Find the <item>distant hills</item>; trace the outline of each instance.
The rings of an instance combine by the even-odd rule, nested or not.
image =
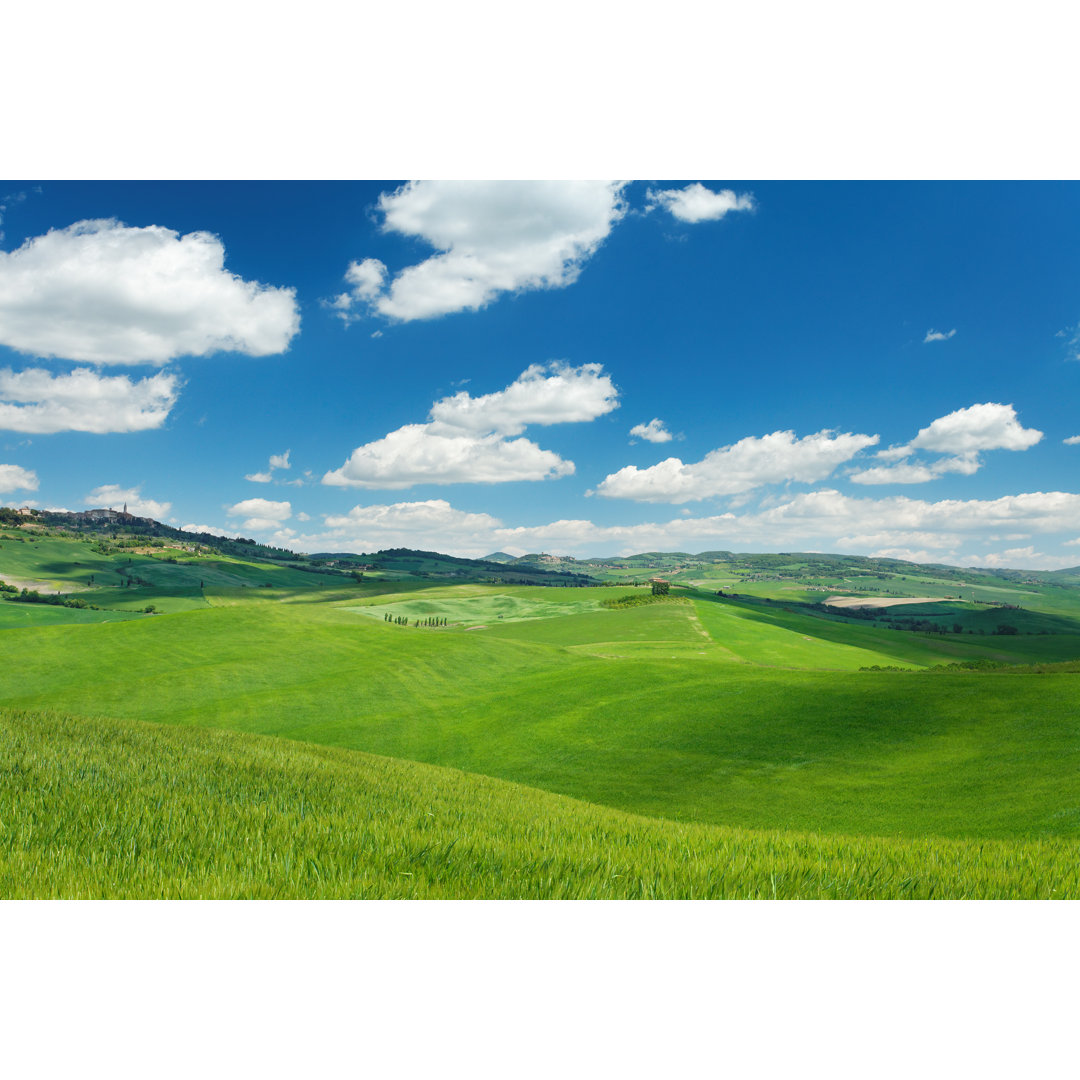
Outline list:
[[[308,557],[313,561],[330,563],[340,566],[351,565],[413,577],[446,577],[475,580],[496,580],[508,584],[582,585],[592,583],[593,577],[574,569],[536,564],[526,560],[505,556],[505,561],[490,559],[468,559],[434,552],[400,548],[394,548],[367,554],[345,553],[317,553]]]
[[[897,573],[908,567],[948,580],[981,576],[1062,585],[1080,584],[1080,566],[1054,571],[964,568],[942,563],[918,564],[895,559],[816,552],[741,553],[717,549],[698,553],[650,551],[629,556],[582,558],[540,552],[514,556],[499,550],[478,560],[407,548],[392,548],[371,553],[337,552],[300,553],[260,543],[253,539],[183,531],[153,519],[105,508],[76,512],[40,511],[0,507],[0,525],[118,536],[152,537],[200,545],[233,557],[313,566],[348,573],[379,570],[394,576],[494,580],[509,584],[579,585],[662,575],[673,579],[706,576],[725,570],[785,576],[797,568],[819,566],[823,572],[867,574]]]

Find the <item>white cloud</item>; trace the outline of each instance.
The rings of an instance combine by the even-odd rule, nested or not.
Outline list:
[[[598,526],[588,521],[562,520],[539,526],[507,527],[497,518],[485,513],[470,513],[458,510],[442,499],[353,508],[347,515],[326,515],[327,532],[293,538],[297,550],[340,550],[367,551],[400,546],[438,550],[466,557],[478,557],[497,549],[518,552],[545,550],[574,550],[584,547],[619,547],[626,553],[672,546],[672,537],[714,536],[719,532],[736,533],[739,521],[731,513],[715,518],[635,526]]]
[[[256,517],[246,518],[242,523],[241,528],[245,531],[264,531],[275,530],[279,528],[280,522],[274,518]]]
[[[289,530],[280,530],[270,541],[298,551],[343,551],[366,552],[395,547],[408,547],[439,551],[465,557],[476,557],[489,553],[497,544],[493,539],[502,522],[486,513],[472,513],[456,509],[443,499],[355,507],[346,514],[324,514],[324,530],[301,536]]]
[[[100,486],[84,497],[84,505],[93,508],[109,508],[119,510],[126,504],[129,513],[137,516],[148,517],[162,522],[170,512],[172,503],[142,498],[139,487],[124,489],[114,484]]]
[[[654,418],[647,423],[638,424],[631,429],[629,433],[631,437],[641,438],[652,443],[664,443],[672,440],[673,436],[665,427],[664,422],[658,418]]]
[[[1063,440],[1064,445],[1080,445],[1080,435],[1069,437]]]
[[[39,482],[35,472],[16,465],[8,464],[0,464],[0,492],[5,494],[18,490],[37,490]]]
[[[555,362],[548,365],[532,365],[504,390],[474,398],[464,390],[433,404],[430,415],[438,430],[451,429],[456,433],[497,433],[503,435],[520,435],[528,424],[550,425],[560,423],[589,421],[618,408],[618,392],[600,364],[585,364],[575,368],[563,363]]]
[[[1072,530],[1080,526],[1080,494],[1061,492],[1038,492],[1007,496],[992,500],[944,500],[929,502],[898,496],[877,499],[846,496],[835,490],[822,490],[796,495],[786,502],[743,519],[747,525],[773,536],[804,534],[817,537],[832,537],[889,530],[921,530],[950,533],[992,532],[996,531],[1013,532],[1020,528],[1030,532],[1048,533]]]
[[[267,470],[245,475],[245,480],[260,483],[270,483],[273,478],[273,472],[277,469],[287,469],[291,467],[289,461],[290,450],[286,450],[283,454],[274,455],[270,456]]]
[[[892,559],[915,563],[947,563],[951,564],[955,561],[939,552],[906,548],[883,548],[869,553],[872,558]]]
[[[548,425],[592,420],[618,407],[618,392],[599,364],[587,364],[576,368],[560,363],[531,366],[503,390],[474,398],[465,390],[433,404],[428,423],[407,425],[355,450],[341,468],[325,473],[323,484],[374,489],[401,489],[417,484],[490,483],[540,480],[570,475],[576,470],[573,463],[525,438],[516,438],[529,424]]]
[[[55,376],[42,369],[32,368],[16,373],[9,369],[0,369],[0,429],[43,434],[64,431],[78,431],[102,434],[156,429],[163,425],[178,396],[179,380],[175,375],[164,372],[136,381],[124,376],[102,376],[87,368],[79,368],[66,375]]]
[[[788,481],[814,482],[824,479],[838,466],[863,449],[877,443],[879,436],[850,433],[838,434],[825,430],[798,440],[792,431],[779,431],[760,437],[747,437],[734,444],[710,452],[701,462],[686,464],[673,457],[645,469],[628,466],[606,477],[595,490],[597,494],[613,498],[625,498],[648,502],[678,503],[743,492],[767,484]]]
[[[261,498],[250,498],[225,508],[228,517],[245,517],[241,529],[258,531],[274,529],[291,517],[292,510],[290,502],[269,500]]]
[[[435,539],[442,536],[451,542],[463,539],[468,540],[501,527],[499,519],[485,513],[470,513],[455,509],[444,499],[355,507],[345,515],[327,515],[324,522],[329,529],[340,530],[363,549],[407,546],[420,537]]]
[[[292,529],[285,527],[274,531],[262,541],[268,545],[283,548],[297,550],[295,546],[297,533]],[[260,526],[260,528],[266,528],[266,526]]]
[[[332,302],[346,318],[351,318],[353,305],[367,305],[382,316],[401,321],[434,318],[454,312],[483,308],[501,293],[563,287],[574,282],[585,264],[626,211],[621,196],[624,183],[585,181],[413,181],[379,198],[383,230],[424,240],[439,252],[421,263],[402,270],[386,286],[384,265],[374,258],[351,263],[345,277],[353,289]]]
[[[979,566],[989,568],[1011,568],[1053,570],[1075,565],[1076,558],[1047,555],[1036,551],[1032,545],[984,555],[965,555],[958,557],[959,564],[965,566]]]
[[[721,219],[728,213],[734,211],[751,211],[757,208],[753,196],[748,193],[738,195],[732,190],[713,191],[699,182],[695,182],[681,189],[648,190],[647,197],[650,208],[658,206],[668,211],[678,220],[689,223]]]
[[[1070,354],[1069,359],[1074,360],[1080,360],[1080,324],[1062,329],[1055,336],[1066,340],[1066,345]]]
[[[957,332],[955,328],[947,332],[942,332],[931,329],[927,331],[923,341],[924,344],[939,341],[943,341],[951,339]]]
[[[33,500],[20,500],[19,501],[22,506],[39,509],[51,513],[69,513],[73,512],[70,508],[56,505],[42,505],[39,501]]]
[[[937,533],[926,531],[885,530],[872,533],[864,533],[837,537],[836,542],[843,550],[858,549],[863,550],[884,545],[895,549],[902,545],[920,545],[924,548],[951,549],[961,543],[962,537],[955,533]]]
[[[893,461],[901,460],[908,457],[913,453],[912,448],[908,445],[900,445],[898,446],[891,446],[876,452],[875,457],[882,460]]]
[[[487,540],[502,548],[512,543],[525,550],[553,550],[594,554],[629,554],[650,550],[696,550],[738,544],[738,549],[777,550],[853,550],[879,548],[883,542],[896,550],[904,541],[937,551],[931,561],[948,561],[941,552],[956,548],[966,535],[969,542],[1000,530],[1015,535],[1018,527],[1032,534],[1080,531],[1080,494],[1058,492],[1021,494],[993,500],[944,500],[932,503],[900,496],[884,499],[852,498],[832,489],[797,495],[765,510],[741,515],[730,513],[700,518],[685,518],[623,526],[600,526],[586,520],[557,521],[545,525],[497,529]]]
[[[383,289],[387,272],[386,267],[379,259],[369,258],[359,262],[353,261],[348,268],[345,275],[345,279],[352,287],[352,293],[357,299],[368,300],[374,299]]]
[[[235,539],[242,534],[219,527],[210,525],[189,523],[181,526],[182,531],[196,533],[203,533]]]
[[[587,549],[603,554],[631,554],[651,550],[684,550],[702,541],[704,547],[721,538],[730,539],[739,536],[739,517],[728,513],[706,518],[678,518],[662,523],[649,522],[626,526],[601,526],[583,519],[563,519],[543,525],[498,529],[493,538],[500,548],[515,545],[527,551],[540,550],[574,552]]]
[[[981,466],[978,452],[999,449],[1025,451],[1043,438],[1042,431],[1022,428],[1013,406],[994,403],[983,403],[960,409],[935,420],[906,445],[890,447],[877,453],[879,459],[900,462],[892,467],[877,467],[851,473],[851,480],[859,484],[920,483],[927,482],[947,473],[974,474]],[[927,464],[908,460],[916,449],[953,455]]]
[[[873,485],[895,483],[920,483],[927,482],[947,473],[958,473],[964,475],[972,475],[980,469],[981,463],[976,453],[969,453],[937,460],[929,464],[906,461],[887,467],[880,466],[851,473],[850,478],[855,483],[866,485]]]
[[[163,363],[183,355],[202,356],[221,350],[260,356],[283,352],[300,327],[294,289],[273,287],[246,281],[224,269],[225,250],[219,238],[205,231],[182,235],[162,226],[129,227],[115,220],[83,221],[30,239],[13,252],[0,252],[0,342],[26,354],[91,362],[124,364]]]
[[[1024,450],[1042,440],[1043,432],[1033,429],[1024,429],[1019,423],[1013,406],[994,403],[983,403],[960,409],[935,420],[927,427],[922,429],[909,445],[913,448],[955,454],[960,454],[997,449]]]
[[[627,555],[652,550],[702,551],[707,549],[846,551],[914,561],[971,565],[994,556],[956,556],[962,545],[1051,533],[1080,534],[1080,495],[1060,492],[1026,493],[993,500],[950,500],[927,502],[900,496],[882,499],[848,497],[832,489],[798,495],[749,514],[726,513],[704,517],[678,516],[668,520],[604,526],[585,519],[566,519],[531,525],[510,526],[490,514],[461,511],[442,499],[356,507],[345,515],[324,515],[324,530],[306,535],[279,535],[282,545],[297,550],[371,551],[388,547],[411,547],[477,558],[496,549],[520,554],[529,551],[565,552],[582,556]],[[1014,547],[1001,555],[1001,565],[1045,567],[1078,561]]]
[[[328,305],[335,309],[340,317],[348,323],[364,316],[354,311],[355,304],[363,306],[374,302],[383,290],[387,272],[384,264],[379,259],[369,258],[359,262],[353,261],[349,266],[344,276],[345,280],[351,287],[349,291],[339,294]]]
[[[427,424],[412,424],[401,428],[380,439],[357,448],[341,468],[325,473],[323,484],[374,489],[401,489],[417,484],[490,483],[543,480],[573,474],[574,464],[524,438],[508,440],[497,434],[483,436],[438,434]]]

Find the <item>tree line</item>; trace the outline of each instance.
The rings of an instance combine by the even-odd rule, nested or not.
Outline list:
[[[445,617],[439,616],[430,616],[423,619],[417,618],[411,620],[414,627],[444,627],[448,625],[448,621]],[[400,615],[392,615],[389,613],[384,613],[384,621],[397,625],[402,625],[407,626],[411,623],[409,617]]]

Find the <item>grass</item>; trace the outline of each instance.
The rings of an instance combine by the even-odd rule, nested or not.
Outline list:
[[[33,835],[61,837],[52,855],[63,864],[80,830],[78,800],[99,798],[77,785],[76,744],[93,757],[92,775],[114,774],[112,803],[94,819],[106,833],[122,819],[138,850],[156,851],[132,896],[168,888],[167,864],[186,895],[257,895],[260,872],[277,895],[395,895],[387,876],[418,874],[397,860],[366,878],[331,834],[358,836],[350,814],[412,819],[409,785],[445,784],[458,792],[457,821],[506,795],[506,814],[476,818],[475,848],[500,866],[490,885],[469,887],[464,863],[446,881],[425,871],[422,895],[744,895],[760,895],[759,868],[783,883],[777,895],[904,895],[904,880],[953,895],[1016,895],[1066,880],[1043,866],[1080,837],[1080,633],[928,636],[816,615],[794,604],[735,600],[679,588],[668,602],[618,606],[646,590],[350,580],[215,556],[172,563],[147,555],[140,588],[95,587],[135,609],[152,602],[167,613],[153,616],[0,603],[4,663],[0,671],[0,707],[38,716],[49,745],[25,753],[46,789],[67,793],[37,807]],[[190,882],[159,846],[186,843],[147,812],[131,821],[119,790],[154,790],[161,813],[182,811],[166,788],[170,767],[214,799],[189,804],[189,830],[203,812],[218,852],[192,853]],[[674,830],[727,845],[719,880],[705,856],[688,878],[637,853],[617,873],[637,873],[638,892],[607,891],[595,869],[605,843],[634,847],[618,829],[629,829],[643,847],[675,852]],[[18,547],[25,579],[87,575],[86,542],[47,538],[23,544],[0,540],[0,577],[9,576],[8,549]],[[273,841],[295,861],[250,863],[256,818],[246,818],[245,799],[272,808],[284,831]],[[325,845],[314,861],[335,883],[322,893],[295,857],[310,842],[306,801],[330,775],[338,778],[318,797]],[[903,862],[903,843],[968,863],[959,886]],[[973,844],[1030,879],[992,885],[973,866]],[[920,673],[919,668],[972,660],[1031,664],[1028,670]],[[446,617],[455,625],[433,630],[387,624],[383,613]],[[803,858],[855,866],[848,886],[834,868],[815,879]],[[542,844],[528,827],[548,812],[564,822]],[[165,764],[123,772],[148,744]],[[383,776],[387,784],[378,813],[363,801]],[[597,822],[595,846],[575,847],[570,821],[579,820],[583,844]],[[486,829],[521,839],[500,854]],[[13,722],[25,747],[38,720]],[[1059,612],[1044,615],[1060,630],[1080,626]],[[860,876],[869,864],[898,868],[872,880]],[[229,846],[230,814],[245,838]],[[532,869],[534,857],[554,871],[548,880]],[[113,764],[97,757],[97,742],[112,748]],[[232,782],[251,794],[230,802]],[[748,844],[763,855],[740,864]],[[65,776],[48,772],[51,753]]]
[[[145,617],[139,614],[140,608],[130,611],[80,609],[40,604],[13,603],[0,600],[0,630],[112,622]]]
[[[1,711],[0,727],[0,896],[8,898],[911,898],[1039,898],[1080,896],[1080,869],[1073,844],[1054,839],[1018,842],[881,839],[685,825],[634,816],[495,780],[423,765],[233,733]]]
[[[596,590],[577,589],[569,590],[556,590],[548,588],[514,590],[509,592],[490,587],[482,594],[455,596],[445,589],[413,596],[395,597],[388,603],[369,603],[349,609],[382,620],[387,613],[392,617],[403,617],[411,621],[435,616],[447,618],[449,626],[472,626],[500,621],[509,622],[560,617],[573,613],[595,610],[601,601]],[[568,591],[576,595],[568,603],[564,595],[555,600],[547,596],[537,597],[528,593],[563,593]]]
[[[198,555],[176,548],[164,548],[155,554],[136,554],[126,550],[99,551],[93,539],[46,536],[30,533],[24,536],[0,534],[0,580],[35,583],[32,587],[74,596],[105,609],[139,611],[150,602],[163,611],[193,610],[213,604],[215,595],[228,596],[238,590],[258,590],[263,599],[315,594],[345,587],[342,578],[310,573],[277,564],[231,558],[222,554]]]
[[[712,636],[745,661],[772,666],[851,670],[874,665],[899,665],[924,666],[969,659],[985,659],[1021,663],[1035,657],[1053,661],[1080,658],[1080,622],[1065,623],[1072,633],[1008,637],[989,634],[960,634],[930,635],[880,627],[865,623],[818,617],[782,603],[766,604],[694,595],[699,615]],[[1003,617],[1024,613],[1005,612]],[[910,609],[901,607],[892,611],[904,612]]]
[[[1073,674],[915,673],[767,669],[727,660],[700,635],[692,604],[655,605],[510,624],[495,631],[436,631],[398,627],[357,615],[347,604],[240,604],[114,624],[28,630],[5,637],[7,667],[0,679],[0,703],[9,707],[257,732],[459,768],[643,814],[709,823],[852,834],[1017,838],[1080,833],[1080,682]],[[538,639],[562,626],[566,634],[557,643]]]
[[[532,642],[548,645],[586,648],[605,655],[620,651],[612,646],[634,643],[638,645],[654,645],[661,650],[672,644],[702,646],[709,643],[708,636],[698,621],[692,605],[669,603],[618,610],[607,608],[570,615],[548,623],[489,627],[489,635],[509,641]]]

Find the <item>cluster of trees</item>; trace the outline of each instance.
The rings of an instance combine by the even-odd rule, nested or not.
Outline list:
[[[924,669],[916,669],[891,665],[883,666],[876,665],[860,667],[858,671],[871,672],[904,672],[908,674],[946,673],[951,672],[1005,670],[1024,667],[1028,665],[985,659],[977,659],[934,665]]]
[[[687,598],[678,596],[673,597],[665,594],[655,594],[651,593],[622,596],[601,601],[601,607],[617,610],[662,602],[686,602]]]
[[[890,621],[885,608],[848,608],[838,609],[823,603],[811,605],[821,613],[831,616],[841,615],[845,619],[877,620],[883,618]]]
[[[955,622],[950,626],[943,623],[937,623],[927,619],[903,618],[892,618],[887,620],[892,628],[916,632],[944,634],[950,632],[957,634],[964,634],[964,628],[962,624]],[[1020,631],[1015,625],[1002,623],[998,625],[991,631],[993,634],[1006,636],[1017,635]],[[968,628],[968,633],[983,634],[987,632],[985,628]]]
[[[6,599],[12,602],[44,604],[71,608],[99,610],[96,605],[91,605],[79,598],[67,597],[61,594],[44,594],[24,588],[20,591],[16,587],[0,583],[0,592],[4,593]]]
[[[422,626],[429,627],[444,627],[448,625],[448,621],[445,617],[437,616],[431,616],[426,618],[413,620],[413,626],[418,627]],[[397,625],[409,625],[410,621],[408,617],[399,615],[394,616],[389,613],[384,613],[384,621]]]
[[[20,589],[13,585],[0,581],[0,592],[5,600],[10,602],[40,604],[78,609],[101,610],[99,606],[88,602],[80,598],[57,593],[53,594],[45,594],[25,588]],[[149,604],[141,610],[146,613],[152,614],[157,612],[156,605]]]

